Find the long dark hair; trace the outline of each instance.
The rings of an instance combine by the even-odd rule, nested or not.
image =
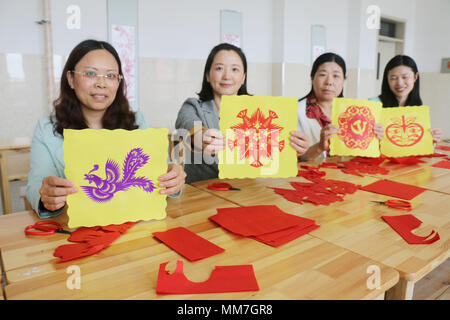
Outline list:
[[[102,49],[106,50],[113,55],[118,65],[119,72],[122,76],[122,69],[119,56],[115,49],[109,43],[90,39],[83,41],[76,46],[70,54],[62,72],[60,90],[60,96],[53,102],[54,107],[55,119],[52,119],[55,133],[63,134],[63,129],[83,129],[88,128],[87,124],[81,109],[81,103],[76,96],[75,91],[71,89],[67,77],[68,71],[73,71],[77,63],[90,51]],[[106,129],[121,129],[132,130],[139,127],[135,124],[135,114],[131,110],[126,95],[126,86],[123,78],[118,87],[114,101],[112,103],[105,112],[102,119],[102,126]]]
[[[203,79],[201,91],[197,93],[201,101],[206,101],[214,99],[213,89],[210,84],[207,80],[207,76],[209,73],[215,56],[219,51],[224,50],[230,51],[231,50],[237,53],[241,59],[244,69],[245,79],[243,84],[238,91],[237,95],[248,95],[247,88],[247,61],[245,55],[241,49],[231,44],[225,43],[221,43],[213,48],[210,53],[206,61],[203,75]]]
[[[342,69],[344,75],[344,79],[346,79],[346,65],[344,59],[340,56],[334,53],[330,52],[323,54],[316,58],[316,60],[314,61],[310,75],[311,79],[313,79],[317,71],[321,65],[327,62],[334,62],[338,64]],[[301,101],[307,98],[313,94],[314,92],[314,88],[312,85],[310,92],[305,96],[298,100]],[[343,97],[343,90],[342,90],[338,97]]]
[[[383,107],[398,107],[399,103],[395,95],[390,88],[388,80],[388,75],[389,71],[396,67],[401,66],[406,66],[411,68],[415,77],[417,74],[417,79],[412,90],[409,94],[405,103],[406,106],[418,106],[422,105],[422,101],[420,97],[420,78],[418,74],[418,70],[417,66],[415,62],[411,57],[404,55],[397,55],[390,60],[387,64],[385,68],[383,77],[381,93],[379,96],[380,101],[383,103]]]

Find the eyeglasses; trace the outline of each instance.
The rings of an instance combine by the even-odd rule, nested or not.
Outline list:
[[[70,72],[75,73],[82,75],[84,79],[88,81],[93,82],[97,80],[97,79],[104,78],[108,84],[115,84],[120,83],[124,76],[116,73],[109,73],[105,75],[97,74],[96,72],[92,71],[81,72],[73,70]]]

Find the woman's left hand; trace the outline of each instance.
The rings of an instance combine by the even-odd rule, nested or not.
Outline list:
[[[382,140],[384,136],[384,132],[383,125],[380,123],[376,123],[378,124],[375,124],[373,129],[374,133],[376,136],[380,141]]]
[[[172,195],[178,193],[182,188],[185,182],[186,174],[182,166],[177,164],[168,164],[168,172],[158,178],[160,182],[159,183],[159,187],[166,188],[160,191],[161,194]]]
[[[443,134],[443,130],[440,128],[432,128],[430,129],[432,136],[434,144],[435,143],[439,143],[441,140]]]

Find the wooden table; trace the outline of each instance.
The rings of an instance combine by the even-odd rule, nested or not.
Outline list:
[[[180,198],[168,199],[167,218],[160,221],[140,222],[130,229],[108,248],[93,256],[61,264],[52,254],[57,246],[67,243],[67,235],[56,234],[48,237],[26,237],[23,233],[24,226],[37,220],[34,212],[28,211],[0,217],[0,247],[7,280],[5,291],[7,299],[215,299],[372,299],[383,297],[383,293],[398,282],[399,275],[396,270],[331,243],[310,235],[305,235],[278,248],[274,248],[257,241],[230,233],[209,220],[209,216],[214,215],[218,207],[235,207],[236,205],[190,186],[186,185]],[[192,281],[204,281],[208,279],[214,266],[252,264],[260,289],[256,292],[190,295],[157,295],[155,291],[159,264],[169,261],[169,269],[173,270],[176,260],[183,260],[185,275]],[[225,249],[223,253],[195,262],[190,262],[151,236],[152,232],[163,231],[178,226],[183,226]],[[67,268],[72,265],[79,267],[81,278],[81,289],[69,290],[66,285],[68,277]],[[367,282],[371,274],[367,272],[374,264],[380,268],[381,280],[379,288],[368,288]],[[64,225],[67,221],[67,217],[64,213],[57,218]]]
[[[433,228],[439,232],[441,239],[433,244],[429,245],[410,245],[402,238],[387,224],[381,219],[381,215],[399,215],[404,213],[384,206],[372,204],[371,200],[382,201],[389,198],[384,196],[359,190],[353,194],[346,195],[344,201],[334,203],[329,206],[318,206],[308,203],[301,205],[287,201],[267,186],[294,189],[289,185],[289,181],[308,182],[300,177],[285,179],[240,179],[220,180],[229,183],[242,191],[212,191],[207,188],[208,183],[220,181],[216,179],[193,183],[195,187],[241,206],[246,206],[262,204],[274,204],[286,212],[315,220],[321,227],[309,233],[312,236],[324,240],[388,266],[395,268],[400,274],[399,284],[388,293],[388,297],[395,299],[411,299],[415,283],[447,259],[450,255],[450,217],[448,208],[450,204],[450,195],[431,191],[426,191],[411,201],[413,208],[412,214],[422,221],[424,226],[415,231],[420,235],[427,235]],[[327,172],[326,179],[342,180],[358,184],[364,185],[377,181],[375,177],[367,176],[361,177],[345,174],[335,169],[320,169]]]
[[[26,179],[27,174],[29,170],[28,159],[28,155],[24,157],[24,153],[28,153],[31,145],[31,139],[27,137],[16,138],[0,139],[0,172],[1,194],[3,209],[3,213],[7,214],[12,212],[11,200],[9,184],[10,181]],[[8,170],[8,163],[7,158],[12,158],[10,162],[14,163],[13,170]]]

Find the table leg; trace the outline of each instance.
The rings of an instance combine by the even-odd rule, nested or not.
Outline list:
[[[404,279],[400,278],[399,282],[393,287],[386,292],[386,300],[412,300],[413,296],[414,286],[414,282],[412,281],[407,281]]]
[[[12,212],[11,198],[10,195],[9,181],[7,171],[6,159],[5,155],[1,152],[0,153],[0,169],[1,189],[1,193],[3,208],[3,214],[7,214]]]

